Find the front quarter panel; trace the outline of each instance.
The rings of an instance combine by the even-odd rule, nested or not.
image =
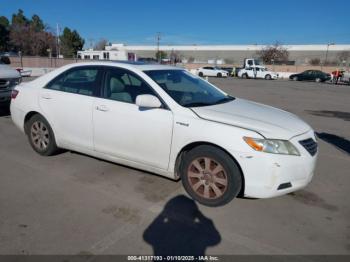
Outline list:
[[[241,157],[247,157],[252,151],[250,147],[244,142],[243,137],[248,136],[262,138],[258,133],[242,128],[206,120],[200,118],[191,111],[191,115],[183,114],[175,114],[174,119],[173,140],[170,159],[169,172],[175,173],[175,168],[176,160],[183,148],[190,144],[199,142],[212,144],[222,148],[228,152],[238,163]]]

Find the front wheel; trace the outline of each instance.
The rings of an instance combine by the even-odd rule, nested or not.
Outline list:
[[[188,194],[194,199],[200,203],[207,206],[221,206],[226,204],[238,195],[242,186],[242,175],[238,166],[232,158],[225,152],[213,146],[204,145],[195,148],[185,154],[184,160],[181,166],[181,176],[183,185]]]
[[[26,124],[26,131],[30,144],[35,151],[41,155],[45,156],[49,156],[55,154],[58,150],[55,139],[54,134],[49,124],[45,118],[38,114],[33,116],[32,116]]]
[[[199,72],[198,76],[199,75],[201,77],[203,77],[203,75],[204,77],[203,72]]]
[[[298,81],[299,80],[297,76],[295,76],[292,78],[294,81]]]
[[[247,74],[243,74],[242,77],[244,79],[248,79],[248,75]]]
[[[267,74],[265,77],[265,80],[271,80],[271,75]]]
[[[317,78],[314,80],[318,83],[322,82],[322,79],[321,78]]]
[[[220,74],[219,72],[217,75],[218,78],[221,78],[222,76],[221,72]]]

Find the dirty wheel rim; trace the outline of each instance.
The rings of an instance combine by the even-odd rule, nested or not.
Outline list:
[[[49,131],[47,127],[44,123],[40,121],[37,121],[32,124],[30,132],[30,136],[33,144],[38,150],[42,151],[46,150],[50,142]]]
[[[228,184],[227,173],[223,166],[215,160],[209,157],[202,157],[196,159],[191,162],[187,171],[187,178],[192,189],[196,194],[206,199],[216,199],[222,196],[226,192]]]

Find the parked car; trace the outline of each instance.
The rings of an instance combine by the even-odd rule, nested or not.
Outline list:
[[[0,106],[8,106],[11,100],[11,92],[14,86],[20,83],[21,81],[21,77],[20,73],[16,70],[11,68],[10,66],[0,63]]]
[[[205,205],[218,206],[226,204],[239,194],[249,197],[266,198],[285,194],[305,187],[312,179],[317,157],[317,144],[314,132],[310,126],[293,114],[268,106],[230,96],[208,82],[180,68],[158,65],[133,64],[112,62],[91,62],[66,65],[31,82],[23,83],[15,87],[12,93],[11,114],[13,121],[28,137],[30,145],[38,153],[45,156],[54,154],[59,147],[76,151],[99,158],[155,173],[175,180],[181,178],[184,188],[194,199]]]
[[[208,66],[207,67],[203,67],[199,68],[196,70],[196,74],[197,74],[202,77],[205,76],[222,77],[226,77],[228,76],[228,72],[225,70],[219,69],[221,68]]]
[[[234,68],[232,67],[220,67],[220,69],[226,71],[228,74],[228,76],[232,76],[233,74]]]
[[[348,71],[343,71],[340,81],[344,83],[348,83],[346,84],[350,85],[350,72]]]
[[[263,66],[256,66],[254,67],[250,67],[241,69],[238,73],[238,77],[245,78],[245,79],[250,78],[266,79],[267,80],[277,79],[278,78],[278,74],[274,72],[270,71],[270,70]]]
[[[299,81],[308,81],[323,82],[327,81],[331,79],[331,75],[327,73],[323,72],[319,70],[307,70],[301,73],[295,74],[290,75],[289,78],[290,80]]]

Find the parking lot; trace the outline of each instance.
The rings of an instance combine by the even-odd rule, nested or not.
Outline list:
[[[186,196],[181,184],[152,174],[111,163],[73,152],[67,152],[51,157],[41,157],[32,150],[24,135],[14,126],[6,109],[0,112],[0,254],[157,254],[161,251],[182,254],[191,249],[200,254],[350,254],[350,207],[348,199],[350,184],[350,86],[337,86],[326,84],[285,81],[222,79],[213,78],[209,80],[231,95],[278,107],[296,114],[310,124],[318,134],[320,150],[315,176],[310,185],[303,190],[281,197],[270,199],[236,199],[224,207],[211,208],[196,204]]]

